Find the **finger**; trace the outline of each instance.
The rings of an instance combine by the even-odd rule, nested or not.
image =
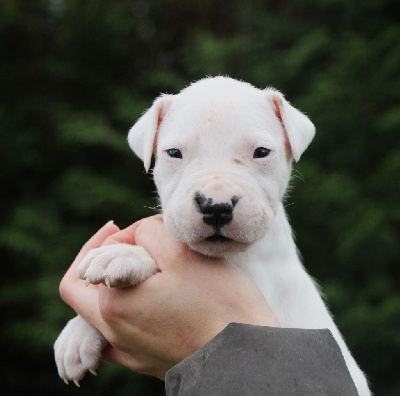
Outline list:
[[[119,226],[115,225],[113,221],[109,221],[94,234],[84,245],[78,254],[70,267],[67,272],[64,276],[63,280],[74,280],[76,275],[76,267],[82,260],[88,252],[94,248],[100,247],[104,240],[113,234],[119,231]]]
[[[86,242],[77,256],[75,261],[81,261],[88,251],[92,249],[100,246],[106,238],[115,233],[119,231],[119,227],[111,220],[102,227]]]
[[[171,255],[177,256],[182,255],[192,255],[191,251],[186,245],[172,237],[167,231],[161,217],[154,217],[143,220],[136,229],[135,236],[136,244],[143,246],[150,254],[157,263],[157,264],[162,271],[163,268],[163,263],[166,256]]]
[[[149,359],[146,353],[144,354],[138,349],[137,353],[131,353],[133,352],[125,353],[116,349],[110,345],[102,352],[102,360],[111,363],[124,366],[128,368],[133,371],[144,374],[155,376],[163,380],[165,379],[165,374],[168,368],[163,371],[162,369],[157,371],[151,370],[151,367],[155,365],[153,359],[153,364],[148,363]]]
[[[73,281],[69,283],[63,283],[60,289],[60,293],[64,301],[73,308],[75,312],[96,328],[103,333],[104,324],[99,307],[99,286],[89,285],[87,288],[82,281]]]
[[[136,244],[135,239],[135,232],[138,227],[143,220],[139,220],[139,221],[134,223],[126,228],[119,231],[111,235],[102,242],[101,246],[117,244],[122,244],[120,243],[134,245]]]
[[[130,366],[132,358],[131,356],[117,349],[110,345],[108,345],[106,349],[102,351],[102,360],[111,363],[128,367]]]
[[[159,218],[163,219],[161,215],[156,215],[148,218],[142,219],[129,226],[128,227],[113,234],[108,237],[103,241],[102,246],[115,244],[122,243],[134,245],[136,244],[135,235],[137,229],[143,221],[145,221],[148,219],[155,219]]]
[[[114,224],[111,221],[104,226],[86,243],[63,279],[60,285],[60,293],[64,301],[72,307],[76,312],[101,331],[104,325],[104,322],[99,307],[99,287],[92,285],[86,287],[84,282],[75,280],[75,276],[76,266],[90,250],[97,247],[111,244],[124,243],[135,244],[135,231],[140,225],[142,221],[140,221],[122,230],[121,230]],[[155,218],[160,218],[160,216],[152,216]]]
[[[110,221],[101,228],[87,241],[62,279],[59,289],[62,299],[69,305],[79,314],[92,324],[98,323],[101,321],[101,317],[98,306],[98,287],[91,285],[86,288],[84,282],[75,280],[76,267],[87,253],[89,251],[94,248],[99,247],[104,240],[111,235],[120,229],[111,221]]]

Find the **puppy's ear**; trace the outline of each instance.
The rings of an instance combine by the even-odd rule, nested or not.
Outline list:
[[[131,148],[138,157],[143,161],[146,172],[150,169],[152,155],[155,148],[157,133],[160,125],[165,115],[167,107],[171,100],[172,95],[163,95],[155,100],[150,108],[144,113],[130,130],[128,134],[128,142]]]
[[[272,103],[273,108],[285,131],[289,142],[293,158],[297,162],[312,140],[315,134],[315,127],[307,116],[292,106],[286,101],[281,93],[271,90],[269,93],[269,99]]]

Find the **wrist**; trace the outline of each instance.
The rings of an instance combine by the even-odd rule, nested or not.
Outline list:
[[[232,317],[224,321],[218,321],[208,328],[205,328],[199,344],[199,349],[208,342],[214,338],[228,327],[232,325],[240,325],[244,324],[249,325],[269,327],[281,327],[280,323],[274,314],[269,310],[268,311],[248,313],[246,315],[240,316]]]

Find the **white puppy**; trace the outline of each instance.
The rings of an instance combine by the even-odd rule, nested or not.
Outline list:
[[[256,283],[283,327],[308,328],[329,328],[337,341],[360,395],[370,395],[366,379],[351,355],[320,296],[317,287],[300,262],[282,202],[290,177],[292,159],[297,161],[314,137],[315,127],[308,118],[289,104],[280,93],[272,89],[260,90],[248,84],[224,77],[205,79],[193,84],[176,95],[162,95],[131,129],[127,140],[134,151],[143,161],[147,171],[154,151],[155,157],[154,178],[160,198],[166,228],[177,239],[186,243],[193,249],[208,256],[223,256],[246,272]],[[109,286],[120,282],[137,284],[156,272],[156,264],[142,247],[124,245],[112,245],[92,250],[78,267],[78,276],[90,283],[102,282]],[[55,346],[56,360],[60,376],[66,380],[71,379],[77,383],[88,370],[96,370],[102,349],[107,343],[102,335],[81,318],[71,320],[57,340]]]

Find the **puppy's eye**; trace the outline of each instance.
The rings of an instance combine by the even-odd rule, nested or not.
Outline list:
[[[173,148],[166,150],[167,153],[170,157],[175,158],[182,159],[182,153],[179,149]]]
[[[270,154],[271,150],[267,148],[263,147],[259,147],[254,151],[253,156],[253,158],[257,159],[260,158],[264,158],[268,156]]]

